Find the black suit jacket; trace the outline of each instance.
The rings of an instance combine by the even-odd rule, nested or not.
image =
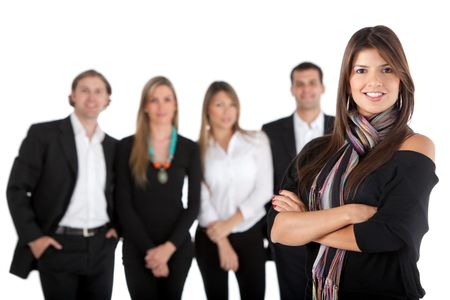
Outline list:
[[[18,241],[11,266],[10,272],[25,279],[31,270],[35,268],[35,261],[28,243],[44,235],[49,235],[55,231],[69,204],[76,182],[78,165],[75,139],[70,117],[64,119],[32,125],[20,148],[19,153],[14,162],[7,187],[7,200],[14,224],[18,234]],[[113,163],[116,140],[106,134],[102,143],[107,171],[105,190],[109,220],[114,221],[112,194],[113,184]]]
[[[278,194],[278,192],[286,171],[292,160],[296,157],[297,153],[296,150],[293,115],[289,116],[263,125],[262,129],[268,136],[270,141],[273,161],[274,173],[274,194]],[[332,132],[334,125],[335,117],[327,115],[325,115],[324,122],[324,134],[328,134]]]

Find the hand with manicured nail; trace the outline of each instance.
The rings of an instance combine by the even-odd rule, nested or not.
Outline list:
[[[306,207],[296,194],[287,190],[281,190],[278,195],[274,195],[272,198],[272,204],[274,209],[279,212],[285,212],[292,211],[303,212],[307,211]]]

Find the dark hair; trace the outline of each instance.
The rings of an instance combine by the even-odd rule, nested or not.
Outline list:
[[[350,76],[356,55],[361,51],[367,49],[376,49],[379,54],[392,68],[394,73],[400,79],[398,100],[395,104],[398,110],[398,117],[389,133],[375,148],[368,152],[364,159],[355,167],[348,177],[345,190],[346,196],[354,193],[361,182],[372,172],[388,161],[398,149],[401,144],[412,132],[407,124],[413,114],[414,100],[414,85],[404,51],[400,41],[394,32],[386,26],[365,27],[356,32],[350,39],[345,50],[341,66],[337,97],[335,127],[322,153],[303,166],[297,165],[301,192],[305,192],[321,169],[345,142],[346,132],[349,127],[349,111],[356,110],[356,104],[352,98],[350,86]]]
[[[110,84],[104,75],[93,69],[91,69],[83,72],[76,76],[72,82],[71,91],[74,92],[77,87],[78,83],[83,79],[87,77],[97,77],[101,79],[104,83],[106,87],[106,90],[109,96],[112,94],[112,89]],[[74,104],[69,95],[69,102],[71,106],[74,106]]]
[[[303,62],[293,68],[290,74],[291,84],[293,84],[293,80],[294,72],[299,71],[303,71],[313,69],[318,71],[320,80],[320,83],[323,84],[323,73],[320,67],[317,65],[313,63],[309,62]]]

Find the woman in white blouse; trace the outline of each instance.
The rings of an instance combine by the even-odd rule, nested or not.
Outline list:
[[[273,175],[272,160],[268,138],[262,131],[252,132],[242,130],[239,126],[239,100],[233,88],[227,82],[213,82],[207,90],[203,104],[202,121],[199,141],[203,171],[203,178],[201,194],[201,207],[195,241],[197,262],[202,275],[205,289],[208,299],[228,299],[228,271],[234,271],[239,285],[241,299],[264,299],[265,289],[265,253],[263,245],[262,220],[265,216],[264,204],[271,198],[273,189]]]

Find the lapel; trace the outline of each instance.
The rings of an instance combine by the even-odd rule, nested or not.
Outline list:
[[[296,151],[295,136],[293,124],[293,115],[291,115],[283,120],[282,140],[286,150],[290,158],[294,158],[296,155]]]
[[[77,156],[75,139],[72,125],[69,116],[61,121],[60,130],[60,136],[59,140],[63,150],[65,156],[75,176],[77,174],[78,170]]]
[[[106,134],[102,142],[102,146],[104,154],[107,173],[106,183],[110,182],[112,170],[114,155],[114,150],[113,143],[110,137]]]
[[[333,116],[325,115],[324,116],[324,134],[329,134],[333,131],[335,118]]]
[[[106,169],[106,179],[105,190],[104,190],[107,203],[107,211],[111,221],[114,219],[113,212],[112,191],[113,173],[114,151],[114,140],[105,133],[105,137],[102,142],[102,146],[104,154]]]

